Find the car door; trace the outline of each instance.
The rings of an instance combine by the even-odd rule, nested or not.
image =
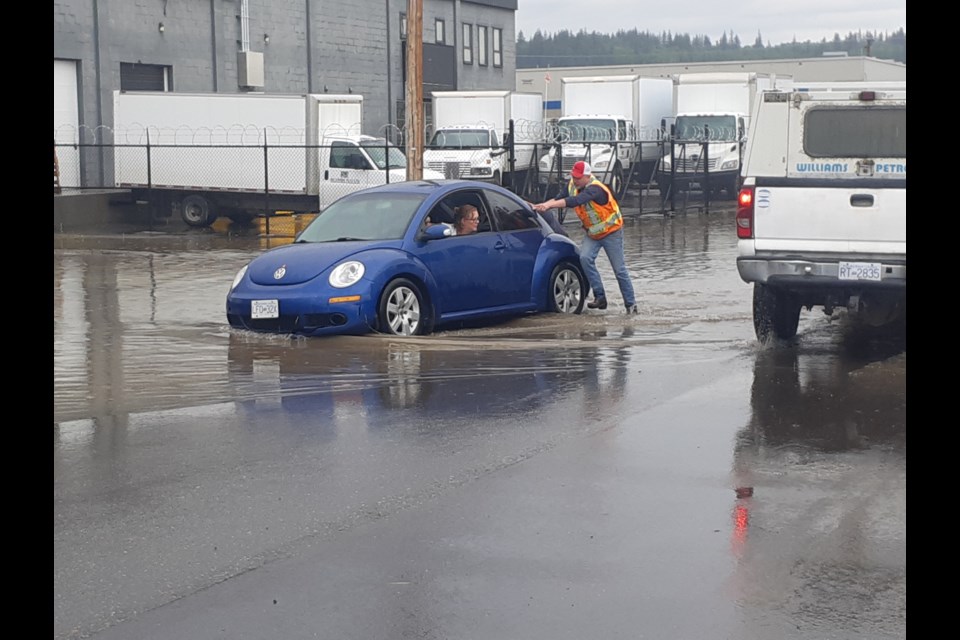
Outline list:
[[[439,299],[434,301],[441,317],[461,314],[465,315],[483,310],[494,310],[515,303],[518,297],[510,275],[511,261],[506,257],[507,245],[500,233],[493,229],[485,203],[477,190],[469,189],[455,192],[438,203],[429,214],[432,222],[453,222],[454,208],[468,202],[478,207],[480,220],[476,233],[447,237],[426,242],[418,250],[418,255],[433,275],[439,291]]]
[[[502,290],[510,304],[532,303],[533,298],[531,285],[537,256],[544,237],[539,223],[522,201],[492,189],[484,191],[493,220],[504,247],[499,257],[501,262],[498,266],[503,275]]]

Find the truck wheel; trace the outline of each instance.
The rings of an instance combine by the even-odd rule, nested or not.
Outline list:
[[[779,291],[762,284],[755,284],[753,295],[753,318],[756,336],[761,343],[766,343],[773,337],[783,340],[787,340],[794,337],[797,331],[801,306],[788,292]]]
[[[582,312],[586,296],[586,288],[583,275],[580,270],[567,263],[560,263],[554,268],[550,280],[550,289],[548,293],[549,298],[550,310],[557,313],[578,314]]]
[[[379,330],[384,333],[409,336],[426,334],[429,325],[425,300],[418,286],[408,279],[398,278],[387,285],[381,295],[378,307]]]
[[[609,185],[614,196],[618,200],[622,198],[624,189],[623,178],[623,171],[622,166],[618,163],[616,163],[611,174],[611,181]]]
[[[192,194],[185,197],[180,203],[181,217],[186,224],[193,227],[205,227],[210,225],[216,218],[211,211],[211,206],[207,199],[200,195]]]

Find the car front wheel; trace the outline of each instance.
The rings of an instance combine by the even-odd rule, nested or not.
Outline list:
[[[425,315],[426,309],[423,295],[416,284],[406,278],[399,278],[389,283],[382,293],[378,308],[379,328],[381,332],[397,335],[412,336],[426,333],[427,324]]]
[[[549,300],[551,310],[558,313],[573,314],[581,314],[585,300],[585,286],[583,277],[579,270],[567,263],[561,263],[554,268],[550,280]]]

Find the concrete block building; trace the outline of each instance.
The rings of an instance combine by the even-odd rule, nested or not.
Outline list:
[[[114,90],[145,90],[190,92],[353,93],[364,96],[364,133],[379,135],[403,125],[406,75],[407,0],[192,0],[54,0],[54,143],[103,142],[112,125],[112,98]],[[430,118],[430,92],[438,90],[515,89],[515,14],[518,0],[422,0],[424,114]],[[71,162],[77,167],[75,179],[91,185],[104,177],[95,157],[59,157],[68,183]]]

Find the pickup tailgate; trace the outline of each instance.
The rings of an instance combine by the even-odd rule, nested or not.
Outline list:
[[[754,239],[756,252],[814,252],[906,254],[906,187],[893,188],[885,181],[843,181],[788,179],[773,180],[758,178],[755,193]]]

